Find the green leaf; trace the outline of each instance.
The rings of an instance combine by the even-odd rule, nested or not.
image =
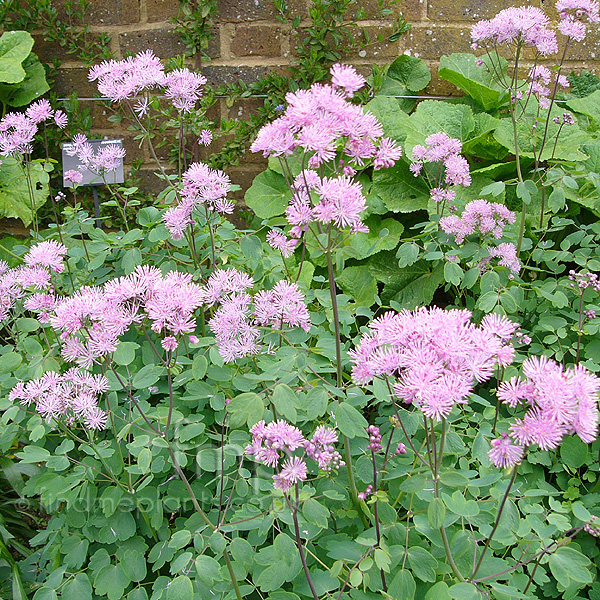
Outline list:
[[[194,596],[194,589],[191,580],[186,576],[180,576],[172,580],[166,592],[166,600],[192,600]]]
[[[26,73],[22,66],[23,61],[28,57],[34,45],[34,41],[31,35],[24,31],[11,31],[3,33],[0,39],[0,82],[9,83],[17,83],[24,80]]]
[[[397,265],[401,268],[414,264],[418,259],[420,250],[418,245],[413,242],[406,242],[401,245],[397,251],[396,256],[399,260]]]
[[[371,273],[363,266],[352,266],[344,269],[339,277],[337,281],[344,292],[351,296],[359,306],[372,306],[375,302],[375,297],[378,293],[377,282]]]
[[[568,100],[566,104],[568,108],[578,113],[580,113],[590,117],[598,123],[600,123],[600,90],[595,90],[593,93],[583,98],[573,98]]]
[[[419,58],[406,55],[401,55],[390,64],[387,71],[386,78],[393,80],[399,84],[404,88],[413,92],[417,92],[427,87],[431,80],[431,74],[425,61]],[[384,80],[383,86],[385,90],[386,80]],[[390,93],[383,90],[381,93]]]
[[[38,589],[33,597],[33,600],[57,600],[57,595],[55,590],[51,588],[47,587],[42,587]]]
[[[22,361],[22,357],[20,354],[13,352],[6,352],[0,356],[0,373],[10,373],[19,367]]]
[[[35,54],[31,53],[25,60],[22,65],[26,74],[24,80],[14,84],[6,84],[0,83],[0,99],[6,104],[16,107],[25,106],[48,91],[50,87],[46,79],[46,73],[44,67]]]
[[[335,416],[338,427],[341,433],[348,438],[361,437],[366,437],[366,428],[369,424],[359,411],[351,405],[345,402],[342,402],[335,407]]]
[[[410,571],[402,570],[397,573],[389,586],[388,594],[395,600],[414,600],[416,589],[416,584]]]
[[[114,565],[110,564],[105,566],[99,570],[94,580],[94,587],[97,594],[101,596],[107,596],[109,600],[122,600],[124,591],[131,581],[124,572],[121,565]]]
[[[402,224],[397,219],[381,219],[378,217],[370,217],[365,221],[365,225],[369,228],[369,233],[360,233],[350,236],[348,242],[350,246],[347,250],[348,254],[357,259],[363,259],[382,251],[391,250],[397,246],[401,235],[404,229]]]
[[[575,436],[565,436],[560,447],[560,453],[562,461],[569,467],[577,469],[584,465],[588,458],[588,445]]]
[[[431,79],[431,74],[425,62],[419,58],[406,55],[402,55],[391,63],[383,80],[381,88],[377,95],[392,96],[409,96],[425,88],[429,83]],[[408,98],[398,98],[399,104],[404,111],[411,112],[414,107],[416,100]]]
[[[394,295],[392,299],[408,310],[413,310],[418,306],[430,305],[435,292],[443,280],[443,268],[438,266],[432,271],[422,271],[414,270],[423,274],[413,279]]]
[[[567,588],[574,582],[581,584],[587,584],[592,583],[592,577],[588,568],[590,565],[590,560],[580,552],[571,546],[561,546],[550,557],[548,563],[552,574],[563,587]]]
[[[237,428],[247,425],[249,427],[253,425],[262,419],[264,411],[264,405],[262,399],[256,393],[248,392],[239,395],[232,399],[227,408],[230,417],[229,422],[230,427]]]
[[[48,175],[39,163],[35,163],[29,167],[29,176],[33,193],[31,193],[23,165],[20,161],[10,157],[3,157],[3,161],[0,167],[0,216],[20,219],[26,227],[32,222],[34,214],[47,200],[49,193],[48,183],[49,179]]]
[[[438,70],[438,75],[457,86],[482,106],[487,111],[495,109],[505,103],[506,95],[504,90],[497,84],[493,74],[485,65],[477,66],[478,57],[467,53],[455,53],[440,58],[440,66]],[[500,60],[500,70],[506,72],[507,60],[496,55],[494,61]]]
[[[308,498],[302,505],[302,513],[304,517],[309,523],[313,524],[322,529],[327,529],[328,526],[329,510],[318,501],[312,498]]]
[[[327,409],[329,398],[326,391],[321,387],[313,387],[308,391],[303,400],[301,405],[309,420],[314,420],[324,415]]]
[[[476,588],[472,583],[461,582],[452,586],[448,589],[448,593],[453,600],[482,600],[483,596]]]
[[[88,576],[84,573],[78,573],[74,578],[67,580],[61,588],[61,600],[92,600],[92,588]]]
[[[139,469],[142,474],[145,474],[149,472],[152,458],[152,453],[151,449],[147,448],[143,448],[137,458],[138,466]]]
[[[422,177],[415,178],[409,168],[409,162],[405,159],[401,159],[391,168],[374,171],[370,193],[379,197],[389,211],[407,213],[427,209],[430,196],[428,187]]]
[[[440,581],[430,588],[426,594],[424,600],[451,600],[451,595],[450,597],[448,585],[444,582]]]
[[[419,546],[413,546],[408,549],[408,561],[415,575],[423,581],[430,582],[434,582],[436,579],[436,570],[438,563],[436,559],[425,549]]]
[[[125,552],[120,563],[121,568],[127,577],[132,581],[139,582],[146,578],[147,571],[146,560],[143,554],[137,550],[132,549]]]
[[[194,359],[192,366],[192,372],[194,379],[198,380],[202,380],[205,376],[207,371],[208,365],[208,361],[206,357],[202,354],[198,354]]]
[[[133,378],[133,387],[136,389],[145,389],[155,384],[164,372],[164,367],[157,365],[146,365],[136,372]]]
[[[290,387],[285,384],[279,384],[274,387],[272,398],[273,403],[278,413],[279,413],[289,421],[292,423],[296,423],[297,415],[298,399],[296,394]]]
[[[453,262],[447,261],[444,265],[444,278],[447,282],[452,284],[456,286],[460,285],[464,273],[462,269],[459,264]]]
[[[428,519],[430,524],[433,528],[438,529],[443,526],[446,515],[446,509],[443,500],[440,498],[435,498],[429,503],[428,510]]]
[[[427,137],[434,133],[442,131],[452,138],[456,138],[463,142],[469,139],[475,128],[475,124],[473,112],[469,106],[462,104],[452,104],[441,101],[431,100],[425,100],[419,104],[415,112],[410,118],[411,128],[408,133],[405,142],[407,155],[412,156],[412,148],[417,144],[424,144]],[[412,173],[411,177],[415,179]]]
[[[121,341],[113,355],[113,359],[118,365],[125,366],[130,364],[134,361],[135,357],[136,350],[140,347],[138,343],[132,342],[127,342]]]
[[[255,178],[250,188],[246,191],[245,198],[246,205],[253,210],[257,217],[264,219],[269,218],[283,214],[287,207],[291,194],[288,186],[283,176],[271,169],[267,169]]]
[[[16,455],[22,462],[27,463],[35,463],[44,462],[50,458],[50,452],[44,448],[36,446],[30,445],[24,447],[22,452],[15,453]]]
[[[220,572],[220,565],[215,559],[204,555],[196,557],[195,564],[197,578],[208,586],[212,586],[214,582],[219,581],[222,579]]]

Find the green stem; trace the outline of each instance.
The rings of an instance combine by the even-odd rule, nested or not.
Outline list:
[[[497,515],[495,523],[491,532],[487,539],[482,552],[470,578],[473,581],[483,561],[485,555],[490,545],[492,539],[499,525],[501,516],[505,505],[508,499],[508,496],[517,474],[519,465],[517,464],[513,469],[512,475],[499,507],[498,515]]]

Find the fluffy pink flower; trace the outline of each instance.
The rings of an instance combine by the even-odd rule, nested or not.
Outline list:
[[[471,36],[475,45],[490,43],[496,45],[504,45],[519,43],[536,48],[539,53],[545,56],[556,53],[558,49],[555,33],[549,28],[550,21],[540,8],[529,6],[522,7],[512,7],[502,10],[493,19],[480,21],[472,27]]]
[[[514,445],[506,433],[503,433],[501,438],[495,439],[491,442],[492,447],[488,454],[490,460],[496,467],[504,469],[512,467],[521,462],[524,454],[524,449],[520,446]]]
[[[41,242],[33,246],[25,256],[24,261],[29,267],[38,266],[46,267],[57,273],[61,273],[64,269],[63,258],[67,252],[67,248],[63,245],[53,240]]]
[[[330,69],[332,84],[333,88],[342,88],[346,93],[348,97],[352,97],[356,91],[360,90],[365,85],[366,81],[364,77],[356,72],[356,70],[351,66],[347,65],[335,64]]]

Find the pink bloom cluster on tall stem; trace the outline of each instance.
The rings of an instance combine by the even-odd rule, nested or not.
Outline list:
[[[556,3],[556,8],[560,16],[560,21],[558,28],[562,34],[579,42],[585,39],[587,32],[586,21],[592,23],[600,23],[600,18],[599,3],[593,0],[558,0]]]
[[[208,304],[217,302],[221,304],[209,322],[209,326],[215,335],[218,349],[224,361],[229,362],[239,358],[258,353],[260,349],[259,337],[260,333],[259,326],[270,326],[279,331],[285,325],[292,327],[301,327],[306,331],[310,330],[311,322],[304,296],[296,284],[284,280],[280,281],[270,290],[261,290],[252,297],[247,291],[254,284],[250,277],[233,269],[215,271],[208,280],[204,295]]]
[[[77,422],[84,427],[95,430],[103,429],[109,414],[98,407],[99,396],[110,388],[108,381],[103,375],[93,375],[75,368],[72,368],[63,374],[48,372],[38,379],[34,379],[28,382],[19,382],[11,391],[9,397],[12,401],[19,400],[25,406],[33,405],[36,411],[43,417],[49,420],[62,420],[67,426]]]
[[[42,99],[31,104],[24,113],[8,113],[0,121],[0,156],[30,154],[33,150],[32,144],[40,124],[52,119],[57,126],[62,129],[67,126],[67,116],[60,110],[53,110],[48,100]]]
[[[310,439],[306,439],[299,429],[282,420],[278,420],[265,425],[264,420],[256,424],[249,430],[252,435],[252,442],[245,449],[245,454],[254,456],[255,460],[266,466],[274,468],[276,472],[273,476],[274,487],[286,492],[296,483],[306,480],[308,473],[306,458],[314,459],[321,470],[330,471],[344,465],[340,454],[334,449],[334,445],[338,440],[338,436],[334,429],[323,426],[319,426]],[[294,455],[296,450],[304,450],[300,456]]]
[[[363,335],[357,347],[349,352],[353,364],[352,379],[358,385],[365,385],[378,377],[393,378],[393,394],[405,402],[417,405],[426,416],[439,421],[447,417],[455,405],[466,403],[476,383],[485,381],[492,376],[497,365],[506,366],[512,362],[515,351],[510,341],[518,326],[504,317],[493,315],[485,316],[480,327],[471,323],[471,313],[467,310],[446,310],[423,307],[411,312],[406,310],[399,313],[389,312],[371,322],[368,333]]]
[[[10,269],[5,261],[0,261],[0,322],[8,318],[18,299],[26,298],[24,306],[27,310],[41,313],[40,319],[43,323],[48,320],[48,311],[54,306],[54,297],[51,291],[51,285],[52,273],[61,273],[64,269],[63,258],[67,251],[66,246],[51,240],[33,245],[24,257],[25,265]],[[43,290],[34,293],[33,290]]]
[[[596,439],[598,430],[598,392],[600,388],[600,379],[580,365],[566,368],[551,359],[542,356],[528,358],[523,364],[524,378],[514,377],[500,384],[497,395],[501,402],[513,408],[523,407],[526,411],[524,417],[515,419],[510,427],[510,433],[502,438],[502,442],[493,442],[490,457],[493,463],[500,467],[511,466],[514,462],[510,460],[510,453],[517,454],[511,447],[516,446],[522,449],[536,443],[541,450],[554,450],[559,446],[564,436],[576,434],[585,443],[589,443]]]
[[[155,56],[151,50],[143,52],[120,61],[116,60],[108,60],[92,67],[88,75],[89,81],[97,81],[99,92],[104,96],[116,102],[126,99],[133,98],[141,92],[166,84],[166,77],[163,66],[159,58]]]
[[[254,152],[262,151],[265,156],[290,156],[298,147],[310,154],[308,165],[312,169],[335,159],[338,151],[353,165],[360,167],[371,161],[376,169],[392,166],[401,157],[401,150],[392,140],[383,137],[383,129],[375,117],[348,101],[366,82],[351,66],[334,65],[331,70],[333,85],[313,84],[310,89],[287,94],[286,99],[288,105],[283,115],[261,129],[251,148]]]
[[[501,238],[507,225],[515,222],[516,218],[515,213],[509,210],[505,205],[488,201],[483,199],[470,201],[465,207],[460,217],[456,215],[451,215],[440,220],[440,226],[444,232],[454,236],[457,244],[462,244],[468,235],[477,234],[481,236],[490,235],[497,239]]]
[[[457,185],[468,187],[471,183],[468,161],[461,155],[462,145],[459,139],[451,138],[444,132],[438,132],[427,137],[425,141],[426,145],[415,145],[412,152],[414,162],[410,166],[411,172],[416,176],[420,174],[424,163],[441,163],[444,169],[438,177],[437,186],[431,190],[432,198],[436,201],[452,201],[455,196],[453,192],[441,188],[441,177],[445,174],[445,185]]]
[[[480,45],[505,45],[522,43],[527,46],[535,48],[541,55],[546,56],[557,52],[558,46],[555,33],[550,27],[550,20],[540,8],[529,6],[513,7],[502,10],[492,19],[479,21],[472,27],[471,36],[475,49]]]
[[[78,290],[71,296],[58,300],[51,314],[50,321],[54,329],[60,332],[63,343],[62,354],[65,359],[87,368],[105,356],[115,351],[121,337],[131,325],[148,324],[155,333],[176,336],[193,332],[196,327],[194,313],[203,303],[203,291],[200,285],[193,282],[191,275],[173,271],[163,276],[158,268],[140,265],[131,275],[110,280],[102,287],[85,287]]]
[[[173,239],[177,240],[182,239],[186,229],[195,222],[192,217],[194,210],[201,206],[205,206],[211,210],[223,214],[230,214],[234,208],[234,204],[230,201],[226,200],[226,196],[231,187],[230,178],[222,171],[213,169],[202,163],[193,163],[183,175],[183,185],[180,193],[181,201],[176,205],[166,210],[162,218]]]

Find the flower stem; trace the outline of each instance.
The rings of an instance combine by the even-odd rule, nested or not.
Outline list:
[[[488,549],[492,539],[499,525],[501,516],[509,495],[512,486],[515,480],[518,470],[518,463],[513,469],[512,475],[499,507],[498,514],[492,530],[487,539],[481,554],[470,578],[473,581],[483,561],[485,555]]]

